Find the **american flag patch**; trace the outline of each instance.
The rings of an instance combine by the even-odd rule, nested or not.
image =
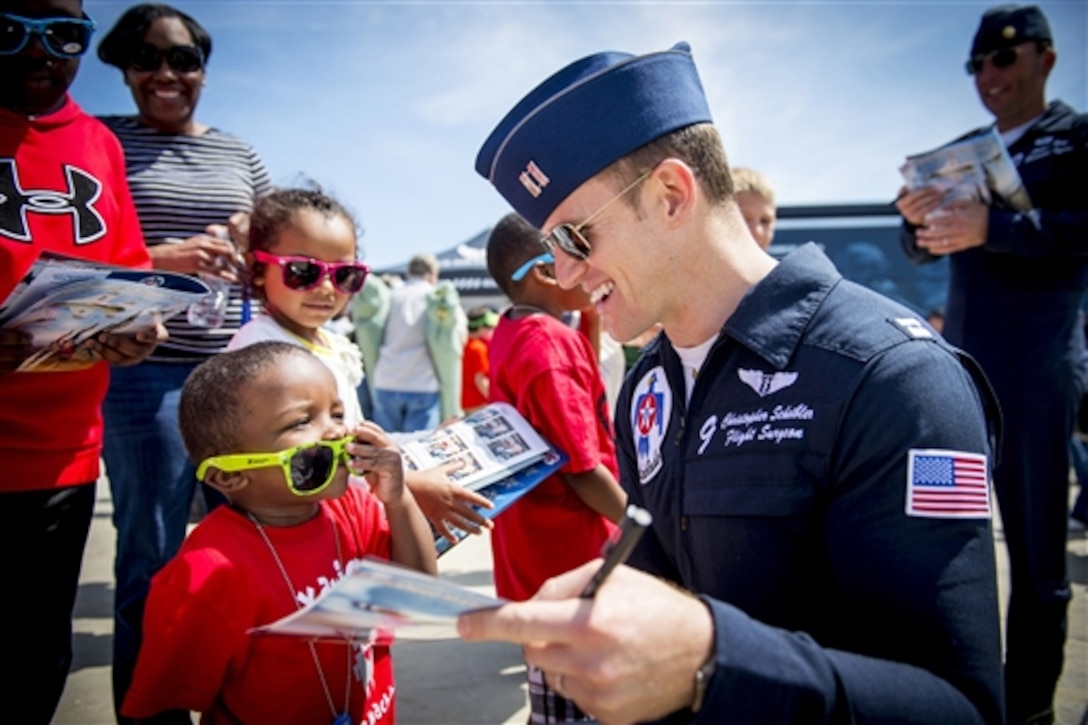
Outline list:
[[[944,450],[909,450],[907,479],[906,513],[910,516],[938,518],[987,518],[991,516],[991,497],[986,456],[967,452]]]

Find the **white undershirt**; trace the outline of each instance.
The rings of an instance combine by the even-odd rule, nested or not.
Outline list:
[[[999,133],[1006,147],[1007,148],[1017,142],[1026,132],[1033,125],[1039,120],[1043,114],[1040,114],[1027,122],[1011,129]]]
[[[686,347],[673,346],[682,363],[685,382],[685,402],[689,402],[697,375],[717,337],[717,334],[703,343],[692,347]]]

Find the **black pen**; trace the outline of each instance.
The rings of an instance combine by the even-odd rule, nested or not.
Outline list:
[[[639,539],[652,522],[652,515],[646,510],[634,505],[628,505],[623,519],[620,524],[619,536],[608,539],[602,548],[601,554],[604,558],[602,565],[595,573],[580,594],[580,598],[593,598],[601,585],[614,568],[628,559]]]

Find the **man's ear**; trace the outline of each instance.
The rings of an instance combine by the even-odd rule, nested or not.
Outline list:
[[[653,188],[659,192],[659,197],[664,204],[664,209],[669,226],[678,224],[689,215],[694,206],[698,190],[698,184],[695,173],[687,163],[677,158],[666,158],[658,164],[649,180],[654,182]]]
[[[204,483],[205,483],[229,498],[233,494],[243,489],[249,484],[249,478],[245,472],[225,472],[211,465],[205,475]]]

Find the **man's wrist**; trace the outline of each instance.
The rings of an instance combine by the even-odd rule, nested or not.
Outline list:
[[[709,652],[704,660],[694,673],[694,688],[693,697],[689,708],[693,714],[698,713],[702,707],[705,700],[710,681],[716,669],[717,646],[715,626],[713,611],[707,602],[700,599],[707,610],[711,626]]]

